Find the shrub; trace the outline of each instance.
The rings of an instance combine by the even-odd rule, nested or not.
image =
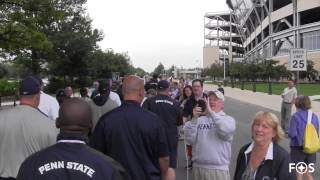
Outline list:
[[[45,87],[45,91],[50,94],[55,94],[58,89],[65,88],[65,84],[64,80],[59,78],[54,77],[49,79],[49,84]]]
[[[8,80],[4,79],[0,79],[0,96],[7,96],[16,95],[19,87],[19,82],[16,81],[10,82]]]

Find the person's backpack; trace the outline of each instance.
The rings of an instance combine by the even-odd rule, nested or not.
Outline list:
[[[308,114],[307,123],[305,129],[304,137],[303,152],[307,153],[308,154],[313,154],[320,150],[320,144],[319,137],[317,131],[311,122],[312,116],[312,111],[310,110],[308,110]],[[319,126],[320,126],[319,122],[318,125]],[[320,127],[319,128],[320,130]]]

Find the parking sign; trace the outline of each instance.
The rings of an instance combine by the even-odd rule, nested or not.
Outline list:
[[[307,71],[307,66],[306,53],[306,49],[290,49],[290,55],[289,66],[289,70],[294,71]]]

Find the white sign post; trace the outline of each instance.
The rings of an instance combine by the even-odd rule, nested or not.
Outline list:
[[[307,71],[307,64],[306,55],[307,57],[306,49],[290,49],[290,55],[289,66],[289,70],[294,71]]]
[[[297,89],[299,89],[298,85],[299,81],[299,71],[307,71],[307,54],[306,49],[300,49],[292,48],[294,49],[290,49],[290,53],[289,66],[289,70],[298,72],[297,73],[296,84]]]

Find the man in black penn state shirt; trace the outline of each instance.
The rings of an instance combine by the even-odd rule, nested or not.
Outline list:
[[[166,132],[169,149],[170,157],[170,167],[172,168],[176,168],[177,148],[178,137],[177,126],[177,121],[179,120],[180,116],[180,110],[179,103],[175,100],[170,97],[170,85],[168,81],[166,80],[162,80],[158,82],[157,92],[158,92],[156,96],[151,98],[149,98],[143,103],[143,107],[148,110],[158,115],[164,127]]]
[[[17,179],[22,180],[54,180],[58,179],[62,180],[66,179],[71,180],[117,180],[126,179],[126,173],[119,163],[86,145],[87,136],[92,126],[91,113],[90,107],[88,106],[86,102],[77,98],[71,98],[64,102],[59,111],[59,116],[56,122],[56,126],[60,129],[60,134],[58,135],[56,144],[34,154],[24,161],[20,168]]]
[[[130,75],[124,78],[122,90],[123,91],[124,101],[121,106],[109,112],[101,117],[91,138],[91,143],[92,147],[115,159],[123,165],[128,172],[129,176],[129,180],[160,180],[161,177],[164,180],[169,179],[171,176],[168,169],[169,163],[169,157],[167,141],[164,129],[160,121],[158,116],[142,108],[140,104],[144,97],[144,84],[142,79],[136,76]]]

